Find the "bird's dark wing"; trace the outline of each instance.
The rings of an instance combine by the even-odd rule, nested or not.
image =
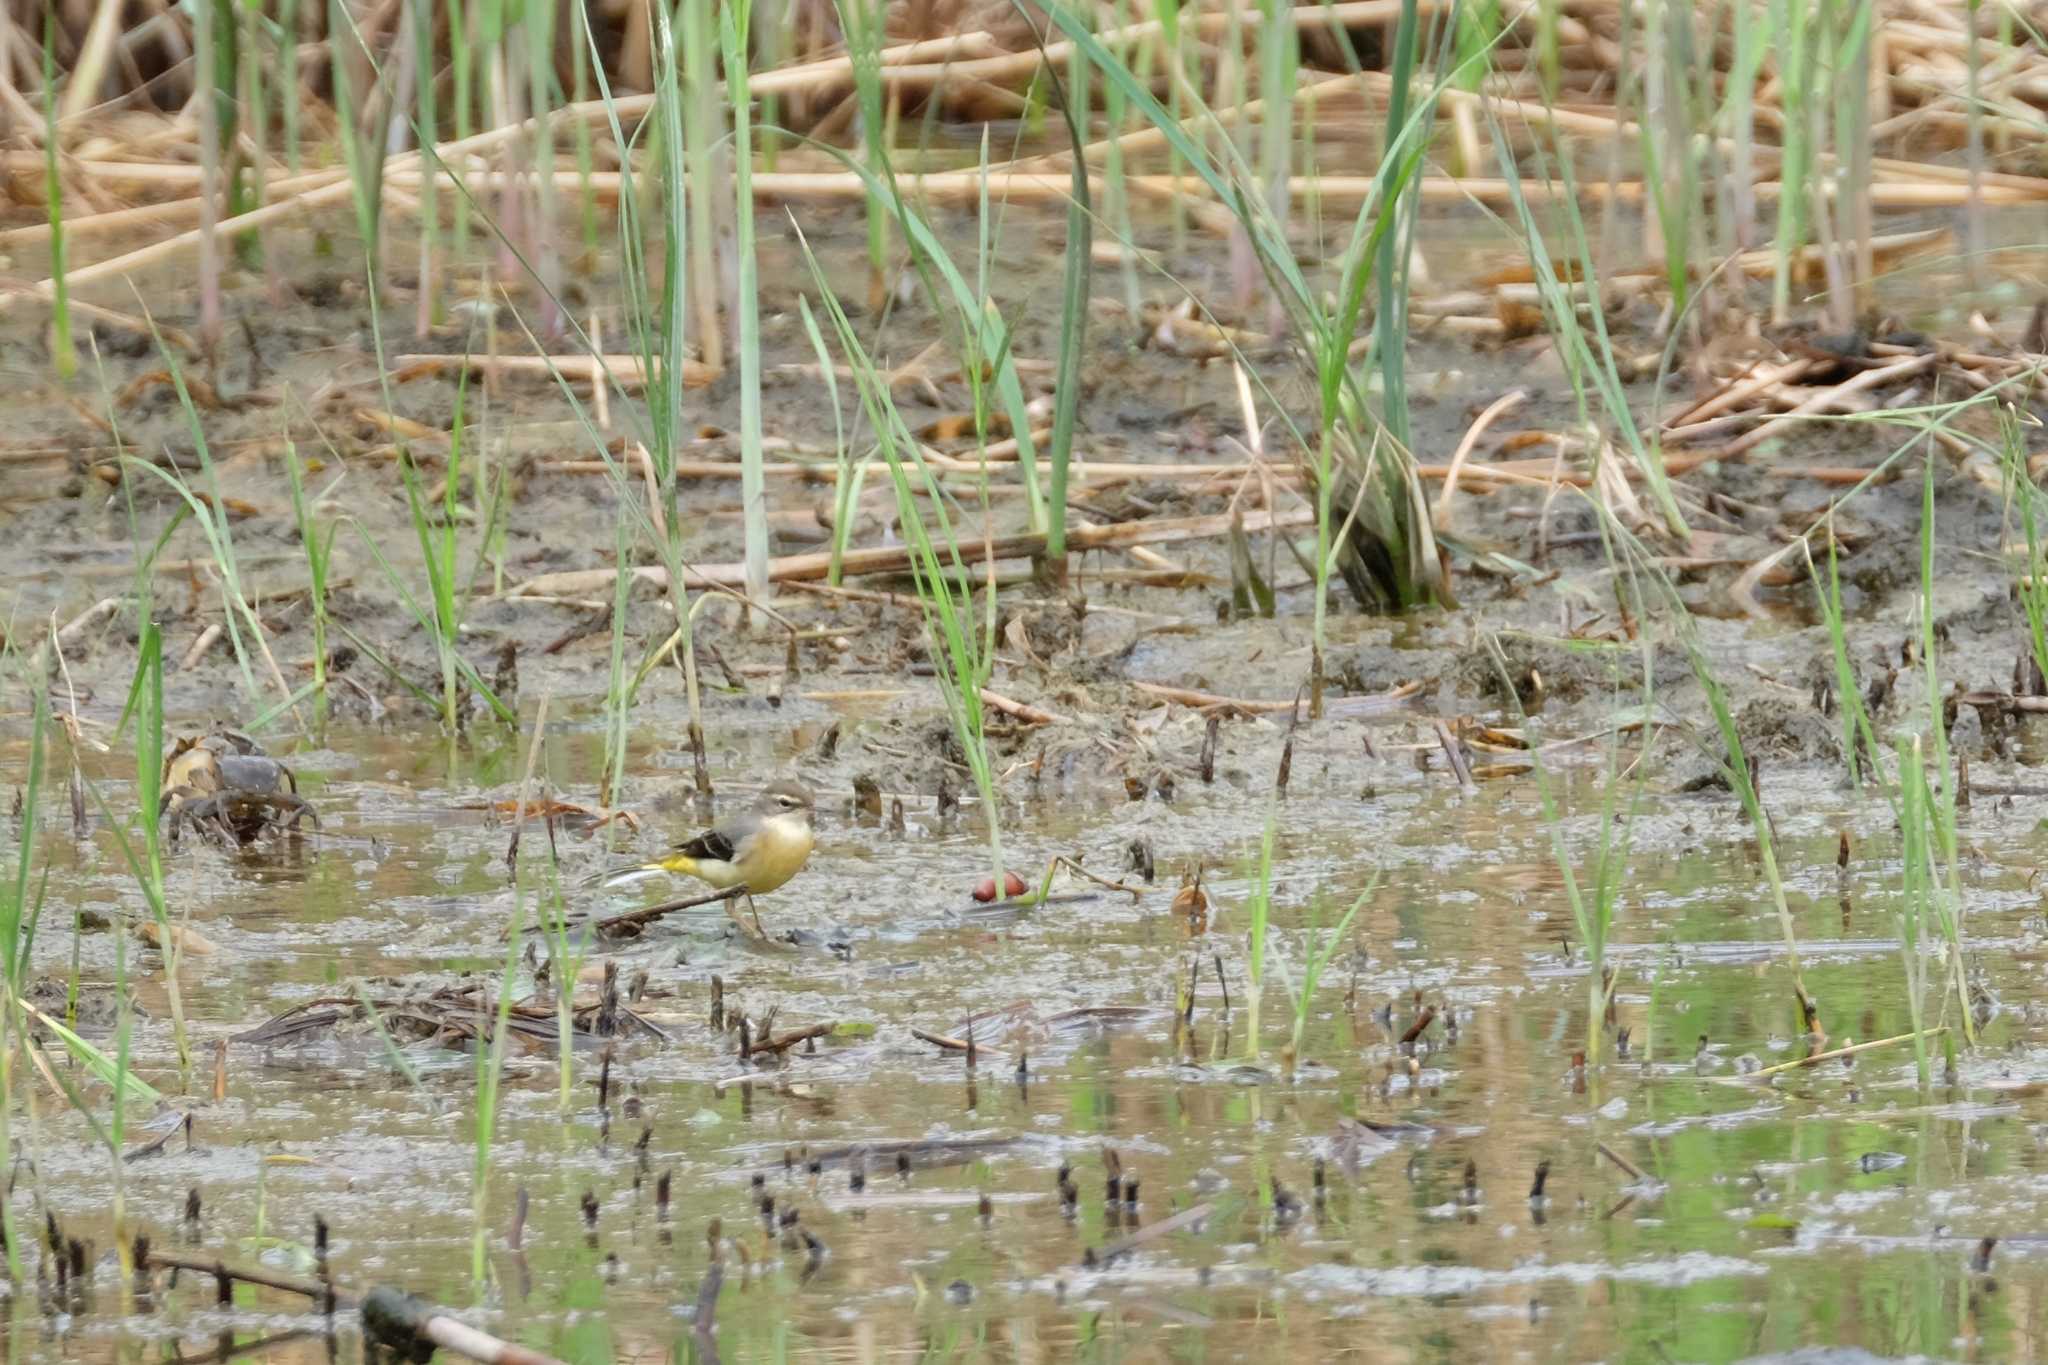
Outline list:
[[[690,858],[704,860],[732,861],[735,851],[734,846],[727,836],[716,830],[708,830],[689,840],[676,844],[674,851]]]

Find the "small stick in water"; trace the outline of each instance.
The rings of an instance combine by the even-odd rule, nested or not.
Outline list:
[[[722,1285],[724,1270],[723,1260],[716,1253],[716,1219],[712,1226],[713,1255],[697,1294],[692,1330],[698,1359],[709,1365],[719,1365],[720,1357],[717,1348],[715,1330],[715,1310]]]
[[[801,1273],[801,1278],[806,1280],[813,1276],[821,1266],[828,1251],[824,1243],[808,1229],[799,1229],[802,1242],[807,1252],[805,1267]]]
[[[1435,1007],[1425,1006],[1415,1021],[1402,1035],[1400,1042],[1403,1048],[1412,1049],[1419,1038],[1436,1016]]]
[[[1997,1236],[1985,1236],[1981,1240],[1970,1261],[1970,1271],[1977,1274],[1986,1274],[1990,1272],[1993,1252],[1998,1240]]]
[[[1547,1180],[1552,1165],[1546,1157],[1538,1162],[1534,1171],[1529,1197],[1530,1202],[1534,1203],[1544,1200]]]
[[[509,1248],[516,1252],[522,1249],[524,1228],[529,1210],[529,1191],[522,1185],[517,1188],[515,1198],[515,1208],[507,1239]]]
[[[1205,785],[1214,783],[1215,753],[1220,725],[1220,717],[1212,713],[1207,720],[1204,739],[1200,753],[1200,778]]]
[[[656,1180],[656,1221],[665,1223],[668,1219],[671,1193],[672,1171],[664,1170]]]
[[[1641,1182],[1646,1178],[1640,1169],[1616,1152],[1606,1142],[1598,1142],[1596,1146],[1596,1150],[1628,1175],[1633,1181]]]
[[[133,1310],[138,1313],[148,1313],[150,1305],[151,1279],[148,1268],[149,1262],[150,1241],[147,1233],[138,1233],[133,1240],[131,1257],[135,1272],[133,1291]]]

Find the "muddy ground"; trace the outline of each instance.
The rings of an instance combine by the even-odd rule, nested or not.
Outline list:
[[[113,832],[132,808],[132,742],[114,729],[136,664],[133,613],[115,610],[67,640],[52,699],[80,719],[81,824],[64,807],[73,750],[57,739],[35,858],[50,874],[33,959],[41,1006],[112,1038],[116,979],[132,982],[138,1067],[192,1131],[122,1164],[130,1217],[171,1243],[200,1190],[196,1245],[303,1274],[316,1213],[335,1229],[334,1274],[350,1287],[395,1282],[568,1359],[690,1353],[710,1219],[721,1219],[719,1334],[726,1359],[1337,1353],[1374,1338],[1405,1358],[1727,1358],[1838,1343],[1886,1354],[2013,1359],[2036,1351],[2042,1051],[2033,725],[1965,704],[1952,734],[1983,794],[1965,817],[1969,953],[1986,1032],[1946,1084],[1921,1092],[1899,1046],[1767,1084],[1739,1079],[1806,1046],[1751,833],[1713,773],[1711,717],[1667,622],[1623,621],[1594,521],[1575,493],[1462,492],[1457,537],[1531,566],[1526,575],[1457,567],[1458,609],[1369,616],[1333,587],[1328,717],[1217,707],[1213,772],[1203,776],[1209,717],[1135,683],[1278,703],[1308,680],[1311,594],[1290,555],[1252,537],[1278,588],[1275,618],[1236,619],[1225,539],[1163,546],[1181,581],[1113,552],[1082,555],[1061,593],[1006,565],[997,691],[1056,718],[993,726],[1006,852],[1032,874],[1062,854],[1131,892],[1062,876],[1070,901],[1006,912],[968,898],[989,858],[919,625],[902,580],[859,580],[861,596],[779,593],[800,638],[716,604],[698,633],[717,814],[789,771],[820,791],[820,850],[803,876],[761,904],[765,944],[713,907],[589,951],[588,1001],[608,959],[657,1030],[584,1049],[564,1095],[551,1042],[514,1045],[483,1211],[484,1278],[472,1277],[475,1066],[433,993],[494,979],[559,862],[563,911],[604,916],[685,891],[681,883],[593,892],[584,876],[696,827],[681,674],[660,668],[631,711],[624,802],[641,831],[524,833],[510,883],[507,828],[471,805],[515,796],[543,696],[542,782],[562,799],[598,800],[612,640],[605,608],[507,596],[530,576],[610,563],[619,495],[606,477],[550,468],[595,455],[558,391],[524,379],[464,399],[508,504],[500,541],[458,533],[473,576],[462,651],[484,677],[516,678],[517,732],[474,712],[454,739],[374,656],[432,695],[439,665],[378,556],[416,593],[426,575],[385,430],[370,316],[340,235],[328,257],[285,237],[282,299],[254,272],[235,283],[220,355],[189,363],[220,401],[201,416],[240,566],[290,686],[311,676],[304,564],[277,442],[295,440],[335,539],[335,684],[323,733],[281,717],[260,736],[323,816],[321,831],[230,853],[192,839],[170,858],[166,883],[192,943],[178,978],[196,1063],[180,1078],[161,954],[128,935],[144,905]],[[1817,519],[1836,488],[1782,472],[1806,464],[1872,466],[1906,435],[1840,426],[1686,476],[1687,508],[1718,540],[1657,551],[1711,564],[1674,570],[1763,777],[1809,979],[1836,1044],[1909,1031],[1896,939],[1898,845],[1888,804],[1847,786],[1836,721],[1816,704],[1830,649],[1802,580],[1733,593],[1744,567]],[[16,313],[0,341],[12,395],[0,458],[0,614],[10,645],[0,747],[10,785],[26,774],[25,651],[111,595],[180,504],[148,473],[109,481],[111,445],[193,471],[192,437],[150,345],[98,328],[101,371],[55,386],[39,322]],[[114,1358],[137,1339],[204,1343],[308,1327],[297,1300],[247,1288],[229,1313],[171,1287],[151,1314],[119,1302],[105,1148],[59,1093],[21,1067],[14,1138],[35,1166],[13,1189],[17,1227],[54,1217],[93,1248],[84,1291],[12,1297],[18,1358]],[[1638,713],[1647,650],[1658,726],[1617,751],[1649,765],[1616,931],[1617,1009],[1588,1075],[1585,961],[1526,756],[1473,748],[1480,780],[1461,789],[1435,728],[1477,722],[1557,738],[1566,848],[1593,856],[1609,737]],[[1244,433],[1232,369],[1144,344],[1151,327],[1097,308],[1080,445],[1092,460],[1235,462]],[[1939,459],[1935,597],[1943,688],[2004,691],[2026,643],[1996,482]],[[170,535],[155,586],[173,731],[248,724],[278,699],[260,660],[245,678],[227,639],[186,660],[222,607],[208,542],[190,523]],[[1897,668],[1918,621],[1919,454],[1840,513],[1851,649],[1867,680]],[[1547,342],[1485,347],[1419,334],[1410,348],[1417,451],[1443,460],[1481,407],[1517,384],[1532,390],[1515,428],[1572,429],[1579,408]],[[834,422],[796,316],[793,236],[763,217],[769,436],[830,452]],[[1286,750],[1273,857],[1275,938],[1256,1061],[1247,1055],[1247,931],[1261,825]],[[1161,478],[1084,489],[1091,520],[1222,513],[1233,491]],[[736,481],[699,479],[685,493],[693,560],[740,558]],[[247,1037],[268,1018],[363,990],[397,1023],[392,1047],[361,1017],[290,1039]],[[772,483],[777,554],[822,548],[829,484]],[[816,211],[803,224],[852,303],[864,296],[859,217]],[[736,459],[731,379],[690,395],[691,459]],[[711,1023],[714,991],[754,1028],[834,1027],[774,1062],[738,1056],[734,1018]],[[460,319],[416,341],[402,288],[384,304],[389,352],[458,352],[477,335]],[[1050,357],[1055,317],[1020,269],[1008,294],[1022,357]],[[890,312],[878,351],[902,364],[939,335],[914,291]],[[1967,319],[1922,272],[1903,291],[1912,327],[1963,338]],[[427,376],[392,389],[398,416],[445,429],[458,386]],[[674,627],[663,596],[637,589],[625,621],[629,669]],[[1058,218],[1013,209],[1003,259],[1056,260]],[[617,281],[597,262],[571,305],[624,336]],[[905,386],[912,422],[965,411],[961,385]],[[164,323],[194,326],[183,278],[137,282]],[[1289,998],[1321,946],[1331,955],[1295,1051]],[[1170,256],[1176,275],[1227,293],[1214,243]],[[1926,714],[1908,668],[1877,717],[1887,733]],[[1278,351],[1253,356],[1281,403],[1307,403],[1296,370]],[[881,543],[893,503],[874,481],[853,543]],[[1651,351],[1649,303],[1614,318],[1619,350]],[[1104,1200],[1105,1148],[1141,1187],[1134,1207]],[[1207,922],[1170,908],[1183,874],[1203,869]],[[1182,1212],[1201,1214],[1112,1259],[1118,1237]],[[522,995],[550,954],[532,934],[515,977]],[[976,1066],[910,1030],[976,1038]],[[318,1334],[260,1358],[315,1359]],[[1017,499],[996,498],[997,534],[1021,523]],[[2001,1237],[1991,1273],[1970,1265],[1983,1236]],[[1440,279],[1486,262],[1446,251]],[[71,1067],[96,1114],[107,1089]]]

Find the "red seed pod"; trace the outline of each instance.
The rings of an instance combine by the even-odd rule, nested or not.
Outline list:
[[[987,903],[994,901],[996,897],[996,887],[992,877],[985,877],[977,884],[972,892],[972,897],[976,902]]]

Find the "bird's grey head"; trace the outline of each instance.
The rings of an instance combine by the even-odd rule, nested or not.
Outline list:
[[[756,804],[756,809],[764,815],[796,815],[808,822],[813,816],[815,799],[810,789],[799,782],[785,780],[773,783],[765,789]]]

